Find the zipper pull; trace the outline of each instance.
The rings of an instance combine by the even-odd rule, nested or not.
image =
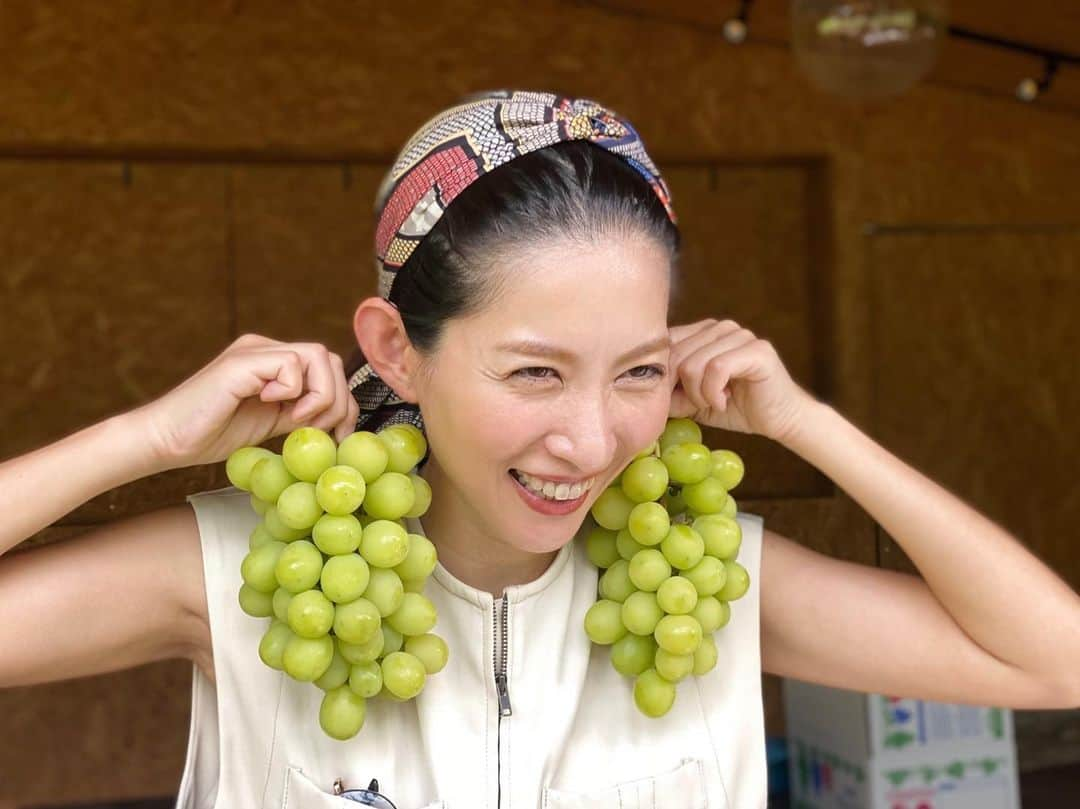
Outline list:
[[[495,675],[495,679],[497,690],[500,713],[501,716],[510,716],[512,712],[508,690],[506,674],[500,673]]]

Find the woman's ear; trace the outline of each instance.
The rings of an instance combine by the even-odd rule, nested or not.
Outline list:
[[[420,358],[408,338],[400,313],[394,305],[380,295],[363,299],[354,313],[353,326],[357,342],[365,358],[379,376],[403,400],[413,403],[418,403],[414,382]]]

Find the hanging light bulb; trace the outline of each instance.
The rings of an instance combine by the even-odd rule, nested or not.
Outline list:
[[[936,61],[941,42],[947,31],[947,0],[792,0],[792,44],[798,63],[812,82],[822,90],[853,100],[888,98],[904,92],[929,73]]]

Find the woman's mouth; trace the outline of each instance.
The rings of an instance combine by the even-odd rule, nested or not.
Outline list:
[[[564,515],[577,510],[587,499],[591,486],[596,482],[593,478],[571,484],[546,482],[515,469],[511,469],[508,473],[512,480],[514,487],[527,505],[537,512],[550,515]]]

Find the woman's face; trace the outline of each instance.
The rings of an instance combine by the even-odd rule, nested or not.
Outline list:
[[[618,472],[665,428],[671,393],[667,321],[670,263],[664,248],[642,236],[607,237],[590,247],[563,240],[532,249],[498,268],[508,278],[498,302],[477,314],[448,322],[438,351],[430,360],[430,372],[418,386],[418,396],[432,453],[423,475],[431,482],[439,521],[488,539],[538,553],[557,549],[572,538],[593,503]],[[554,505],[526,492],[510,472],[515,469],[540,479],[593,482],[578,502]],[[547,355],[513,344],[530,340],[563,354]]]

